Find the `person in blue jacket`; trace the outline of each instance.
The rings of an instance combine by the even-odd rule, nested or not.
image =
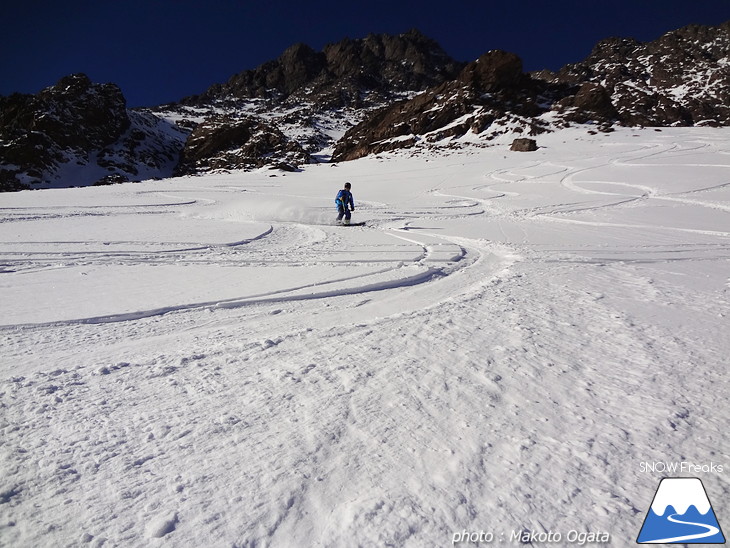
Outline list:
[[[335,200],[338,210],[337,223],[350,224],[351,212],[355,210],[353,196],[351,192],[351,184],[347,181],[344,185],[344,189],[340,189]],[[344,215],[344,221],[342,220]]]

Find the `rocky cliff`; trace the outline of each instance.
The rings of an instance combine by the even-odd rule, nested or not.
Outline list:
[[[257,168],[266,165],[291,168],[304,164],[328,160],[335,144],[345,131],[380,107],[417,94],[453,78],[463,66],[449,57],[439,45],[415,30],[399,35],[378,34],[357,40],[347,39],[327,45],[320,53],[301,43],[289,48],[277,59],[234,76],[226,83],[213,86],[200,95],[185,98],[178,105],[168,105],[157,112],[160,116],[187,120],[196,127],[186,144],[177,173],[182,174],[200,173],[213,169]]]
[[[296,44],[285,50],[279,58],[233,76],[226,83],[212,86],[202,94],[181,100],[184,105],[202,106],[239,99],[264,98],[295,105],[308,102],[320,110],[351,106],[358,107],[377,104],[404,93],[419,92],[453,78],[464,65],[450,58],[437,43],[415,30],[400,35],[372,34],[363,39],[346,39],[326,46],[319,53],[305,44]]]
[[[0,190],[18,190],[26,188],[45,188],[53,186],[80,186],[170,176],[177,162],[186,134],[151,114],[129,111],[120,89],[115,84],[94,84],[83,73],[62,78],[57,84],[34,95],[17,94],[0,98]]]
[[[338,143],[332,160],[342,161],[388,150],[418,146],[452,146],[459,138],[470,135],[469,141],[485,144],[505,133],[534,135],[575,123],[590,123],[598,130],[609,131],[612,124],[652,126],[691,125],[730,125],[730,22],[717,27],[691,26],[668,33],[655,41],[644,43],[629,39],[611,39],[600,42],[586,60],[565,67],[557,73],[545,71],[528,75],[522,74],[521,63],[515,55],[498,51],[490,52],[465,67],[455,79],[416,97],[380,110],[348,131]]]
[[[601,94],[609,98],[615,110],[615,118],[623,125],[661,126],[682,125],[728,125],[730,121],[730,21],[716,27],[693,25],[667,33],[655,41],[644,43],[631,39],[612,38],[599,42],[585,61],[566,66],[556,74],[542,75],[550,81],[579,85],[590,84],[590,89],[602,89]],[[579,109],[581,105],[569,100],[562,103],[562,107]]]
[[[338,143],[333,155],[333,161],[344,161],[379,152],[421,144],[445,144],[468,133],[492,138],[496,135],[513,132],[535,135],[547,130],[548,124],[537,117],[547,111],[557,92],[567,93],[566,86],[546,84],[524,75],[520,58],[512,53],[496,50],[487,53],[465,67],[454,80],[445,83],[413,98],[382,109],[366,120],[350,129]]]

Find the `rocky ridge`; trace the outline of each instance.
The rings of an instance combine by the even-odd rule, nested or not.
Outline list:
[[[557,94],[569,92],[561,84],[550,85],[533,79],[523,73],[521,60],[516,54],[495,50],[485,54],[462,70],[457,77],[412,99],[381,109],[368,119],[349,130],[338,143],[333,155],[333,161],[345,161],[375,153],[418,145],[445,144],[468,134],[481,135],[487,139],[503,134],[514,133],[536,135],[549,129],[549,124],[538,117],[548,110]]]
[[[419,92],[453,78],[464,65],[449,57],[437,43],[414,29],[401,35],[373,34],[358,40],[347,39],[325,46],[322,52],[317,52],[305,44],[296,44],[285,50],[278,59],[266,63],[253,70],[248,70],[235,75],[226,83],[213,85],[202,94],[183,99],[180,104],[198,106],[227,101],[235,103],[237,99],[265,98],[288,105],[311,103],[313,108],[323,110],[344,107],[358,108],[377,105],[406,93]]]
[[[555,74],[542,74],[548,81],[587,86],[604,96],[603,103],[608,97],[615,111],[611,113],[619,123],[630,126],[713,125],[728,125],[730,121],[730,21],[715,27],[692,25],[667,33],[655,41],[644,43],[631,39],[612,38],[599,42],[583,62],[568,65]],[[581,109],[581,105],[575,101],[565,100],[558,107]]]
[[[15,94],[8,97],[0,97],[0,190],[19,190],[25,188],[46,188],[54,186],[82,186],[170,176],[177,162],[186,134],[172,125],[151,114],[128,110],[121,90],[115,84],[94,84],[83,73],[62,78],[59,82],[35,95]]]
[[[417,147],[453,146],[461,140],[485,144],[503,135],[534,135],[576,123],[589,123],[597,130],[610,131],[613,124],[632,126],[730,125],[730,22],[717,27],[691,26],[667,33],[656,41],[645,43],[627,39],[611,39],[600,42],[585,61],[564,67],[557,74],[547,71],[522,75],[519,59],[514,55],[499,51],[489,52],[465,67],[455,79],[410,100],[386,107],[348,131],[338,143],[332,159],[340,162],[388,150]]]
[[[306,163],[347,160],[390,150],[425,147],[483,146],[513,138],[532,136],[576,123],[588,124],[589,131],[610,131],[613,124],[653,126],[730,124],[730,22],[714,27],[692,25],[669,33],[649,43],[613,38],[598,43],[588,58],[555,72],[524,73],[519,57],[496,49],[467,64],[452,60],[435,42],[415,31],[395,36],[379,35],[327,45],[320,53],[301,43],[290,47],[280,57],[176,103],[148,109],[127,109],[122,92],[113,84],[93,84],[85,75],[72,75],[35,95],[0,96],[0,191],[122,182],[219,170],[269,168],[293,170]]]
[[[228,82],[212,86],[202,94],[185,98],[176,105],[169,105],[157,110],[156,114],[195,127],[186,144],[177,174],[201,173],[209,170],[258,168],[267,165],[293,170],[299,165],[328,160],[332,149],[343,133],[376,109],[401,99],[408,98],[453,78],[464,65],[450,58],[439,45],[415,30],[399,35],[371,35],[359,40],[346,39],[326,46],[320,53],[303,44],[292,45],[277,59],[233,76]]]

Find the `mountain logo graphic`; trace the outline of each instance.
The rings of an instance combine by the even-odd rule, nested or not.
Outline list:
[[[637,539],[638,544],[668,544],[672,543],[693,544],[724,544],[726,541],[701,480],[697,478],[663,478],[660,483]]]

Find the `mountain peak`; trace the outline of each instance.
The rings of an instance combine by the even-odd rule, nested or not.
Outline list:
[[[600,41],[584,61],[568,65],[559,71],[554,81],[572,84],[592,83],[599,84],[607,90],[618,113],[619,121],[626,125],[658,126],[704,124],[727,124],[730,120],[730,66],[726,63],[730,46],[730,21],[716,27],[710,26],[691,25],[666,33],[656,40],[644,43],[630,38],[614,38]]]
[[[201,95],[183,99],[184,104],[206,103],[211,100],[257,98],[286,97],[303,92],[307,87],[318,93],[330,95],[333,89],[351,88],[342,99],[343,104],[357,100],[357,94],[368,91],[421,91],[455,76],[462,66],[447,55],[436,42],[428,38],[415,28],[399,35],[371,34],[362,39],[345,38],[338,42],[326,45],[320,53],[305,44],[296,44],[288,48],[276,59],[265,63],[254,69],[244,71],[233,76],[226,83],[214,85]]]

